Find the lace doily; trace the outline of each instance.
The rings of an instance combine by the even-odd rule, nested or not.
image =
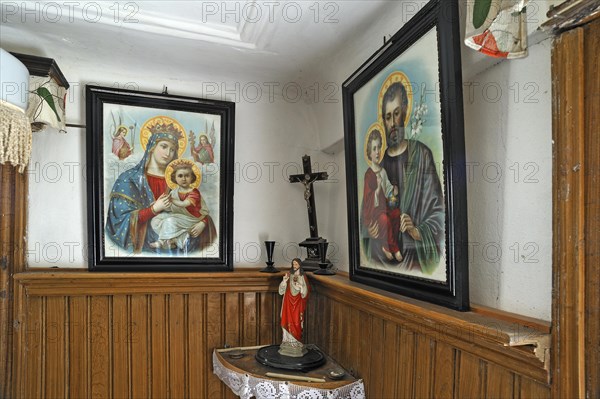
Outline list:
[[[28,165],[31,152],[32,133],[30,122],[24,111],[8,102],[0,100],[0,164],[10,163],[18,169],[19,173],[23,173],[24,169]]]
[[[268,379],[258,378],[248,374],[243,374],[229,369],[222,364],[217,357],[215,352],[213,352],[213,366],[214,374],[222,381],[237,395],[242,399],[249,399],[254,396],[257,399],[366,399],[363,381],[359,380],[352,382],[345,386],[334,389],[321,389],[297,385],[291,382],[285,381],[275,381]]]

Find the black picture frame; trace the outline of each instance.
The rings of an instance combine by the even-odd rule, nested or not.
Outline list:
[[[465,159],[458,2],[449,0],[434,0],[429,2],[343,84],[343,98],[347,184],[350,280],[462,311],[469,310],[468,273],[468,249]],[[400,86],[404,87],[405,97]]]
[[[88,85],[86,89],[86,136],[88,219],[88,265],[90,271],[233,271],[233,183],[235,112],[235,104],[231,102]],[[164,194],[165,200],[160,200],[160,193]]]

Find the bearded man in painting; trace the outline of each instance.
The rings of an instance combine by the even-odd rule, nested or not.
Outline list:
[[[407,80],[391,80],[393,73],[382,88],[380,114],[385,130],[387,146],[382,163],[396,194],[388,198],[388,205],[391,209],[399,208],[399,223],[393,223],[399,227],[398,242],[402,256],[402,260],[399,265],[403,271],[419,271],[426,275],[432,274],[437,268],[444,255],[445,211],[443,193],[431,150],[415,137],[408,138],[406,130],[410,115],[409,98],[413,93]],[[382,231],[375,221],[367,228],[370,238],[378,238]],[[378,253],[373,249],[372,258],[377,259]],[[390,263],[384,257],[378,257],[385,263]]]

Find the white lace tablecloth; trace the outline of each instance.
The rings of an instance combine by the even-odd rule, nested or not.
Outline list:
[[[267,377],[259,377],[227,368],[219,359],[215,350],[213,353],[213,368],[214,372],[218,377],[224,383],[237,395],[243,399],[249,399],[253,397],[257,399],[366,399],[364,385],[362,380],[351,381],[347,385],[332,389],[322,389],[315,387],[310,387],[296,384],[292,382],[270,379]]]

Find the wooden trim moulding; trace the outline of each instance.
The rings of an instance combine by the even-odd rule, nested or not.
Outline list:
[[[506,321],[513,324],[517,324],[529,327],[542,333],[547,334],[551,334],[551,322],[517,314],[496,309],[481,305],[471,303],[470,308],[473,313],[475,313],[488,316],[492,318]]]
[[[56,296],[140,294],[182,293],[199,292],[263,292],[276,291],[283,273],[266,274],[250,269],[237,270],[233,272],[185,273],[92,273],[85,271],[34,271],[30,271],[14,274],[15,283],[23,287],[26,296]]]

